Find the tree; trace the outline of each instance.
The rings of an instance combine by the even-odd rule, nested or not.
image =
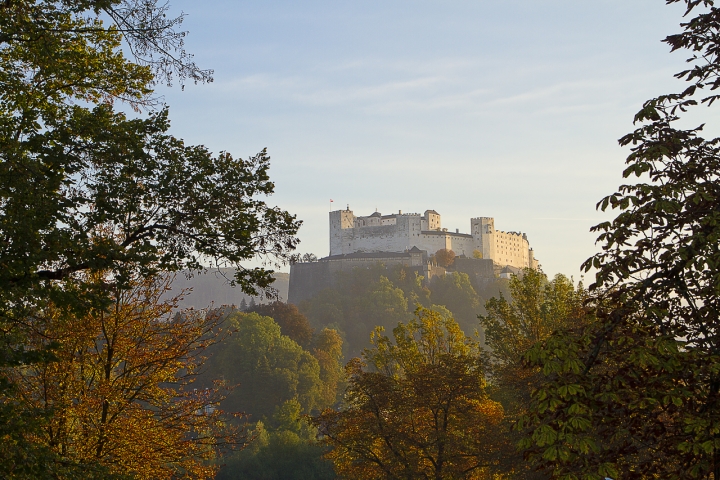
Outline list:
[[[480,299],[478,295],[473,287],[468,274],[460,272],[453,272],[443,277],[434,278],[431,284],[431,293],[430,298],[433,304],[443,305],[453,312],[455,318],[467,334],[471,334],[475,330],[477,322],[477,316],[481,308]]]
[[[226,427],[217,406],[223,397],[219,389],[199,391],[191,387],[194,373],[202,359],[203,350],[217,338],[209,334],[216,326],[218,318],[190,313],[171,315],[176,303],[159,299],[167,291],[170,278],[135,279],[132,289],[117,288],[112,292],[113,307],[94,309],[80,319],[55,305],[42,313],[45,317],[33,323],[35,327],[28,346],[37,349],[54,342],[55,361],[14,368],[9,372],[10,378],[17,386],[18,401],[28,409],[46,413],[49,420],[35,435],[34,441],[55,453],[60,462],[81,465],[91,469],[97,464],[105,468],[105,475],[131,475],[143,478],[173,478],[179,474],[192,478],[205,478],[216,469],[209,463],[220,448],[242,443],[235,429]],[[98,276],[90,281],[104,283],[108,280]]]
[[[434,256],[436,261],[438,265],[445,267],[451,266],[454,261],[455,256],[456,256],[454,251],[447,249],[441,249],[436,252]]]
[[[264,151],[244,161],[224,152],[214,156],[202,146],[189,146],[168,134],[169,124],[167,110],[156,111],[144,118],[131,119],[113,110],[113,102],[126,102],[137,110],[158,105],[151,92],[155,81],[209,81],[211,72],[198,69],[182,47],[183,32],[176,30],[182,19],[167,15],[166,7],[151,0],[13,0],[0,4],[0,203],[0,264],[0,367],[49,361],[51,352],[27,348],[28,337],[41,313],[51,307],[70,310],[73,317],[82,318],[99,308],[113,304],[108,286],[80,282],[95,272],[110,272],[111,283],[130,288],[131,279],[167,271],[202,269],[201,258],[214,266],[228,263],[238,268],[237,283],[248,293],[270,286],[270,272],[263,269],[244,269],[240,263],[257,255],[281,262],[295,246],[298,223],[289,213],[267,206],[261,199],[275,188],[267,176],[269,158]],[[20,471],[34,447],[21,441],[26,429],[37,422],[17,422],[40,412],[17,412],[12,389],[3,373],[0,381],[0,428],[7,448],[0,450],[0,468],[3,474]],[[131,61],[122,52],[131,52]]]
[[[328,448],[316,442],[316,429],[310,428],[308,424],[301,416],[299,406],[295,403],[289,403],[278,409],[272,421],[277,426],[268,428],[262,421],[257,423],[252,433],[255,439],[249,448],[236,453],[225,460],[225,464],[217,476],[218,480],[276,480],[328,480],[337,478],[333,471],[332,463],[322,457]]]
[[[335,329],[324,328],[314,340],[314,346],[312,350],[313,356],[317,359],[320,369],[320,378],[322,383],[321,390],[319,397],[321,405],[334,405],[341,390],[344,378],[344,372],[342,367],[343,353],[343,341],[339,333]]]
[[[430,296],[431,292],[425,281],[425,277],[419,274],[417,271],[409,270],[404,266],[398,265],[389,269],[388,277],[394,285],[402,289],[409,305],[426,307],[430,305]]]
[[[281,333],[281,328],[271,317],[263,317],[255,312],[242,313],[234,312],[221,325],[233,333],[230,338],[214,346],[210,359],[206,362],[199,382],[202,386],[219,377],[236,386],[221,405],[225,409],[247,411],[257,423],[249,435],[256,437],[247,449],[233,453],[217,462],[222,465],[217,478],[223,479],[242,478],[334,478],[331,464],[321,458],[326,449],[316,442],[317,431],[303,419],[308,412],[334,405],[343,380],[342,357],[342,339],[335,330],[325,329],[311,339],[311,347],[304,349],[291,339]]]
[[[386,276],[380,276],[379,280],[371,286],[370,290],[366,294],[361,300],[365,316],[371,321],[373,325],[378,325],[389,328],[409,318],[408,307],[408,302],[402,290],[394,285]]]
[[[485,333],[485,343],[490,350],[493,398],[501,402],[504,411],[503,434],[507,441],[502,450],[499,470],[506,474],[512,474],[512,478],[548,478],[545,474],[533,472],[517,450],[517,444],[521,438],[521,434],[513,429],[521,417],[528,414],[531,404],[531,393],[542,385],[543,377],[539,367],[527,367],[523,358],[533,346],[548,339],[555,332],[562,329],[574,328],[587,323],[584,304],[587,295],[581,284],[576,289],[571,280],[559,273],[550,282],[544,273],[531,269],[524,269],[521,275],[513,275],[509,282],[510,300],[501,295],[487,301],[485,305],[487,314],[478,316]]]
[[[549,469],[557,478],[597,478],[603,476],[637,478],[720,478],[720,351],[720,287],[718,239],[720,235],[720,155],[717,138],[707,140],[701,137],[703,126],[687,129],[677,127],[682,112],[701,104],[712,105],[719,96],[713,92],[720,84],[720,10],[709,0],[683,0],[689,20],[682,24],[682,31],[663,40],[674,50],[690,49],[689,67],[675,76],[690,83],[681,93],[662,95],[646,102],[636,116],[637,129],[619,140],[621,145],[631,147],[623,177],[636,176],[637,182],[621,186],[616,193],[604,198],[597,206],[603,210],[609,207],[621,211],[615,219],[595,226],[603,250],[585,263],[585,268],[597,268],[596,282],[589,287],[595,298],[589,303],[597,320],[574,332],[560,332],[529,352],[527,359],[548,374],[547,383],[534,395],[535,407],[525,420],[528,434],[524,446],[539,467]]]
[[[318,400],[322,406],[335,404],[339,386],[342,382],[343,371],[342,366],[343,350],[343,340],[336,330],[327,328],[322,329],[316,336],[306,317],[300,313],[294,305],[280,302],[274,302],[266,305],[258,305],[252,309],[248,309],[246,313],[255,313],[272,319],[280,328],[280,334],[289,338],[311,354],[318,362],[321,385],[318,394]]]
[[[0,253],[7,264],[2,281],[23,292],[42,281],[63,279],[77,271],[138,261],[143,268],[199,268],[198,254],[214,260],[236,264],[257,254],[284,257],[297,225],[293,218],[280,210],[269,208],[255,197],[273,192],[267,176],[267,158],[264,152],[244,162],[224,153],[216,157],[201,147],[189,147],[165,133],[169,127],[166,111],[157,112],[144,120],[130,120],[112,111],[112,100],[125,100],[137,107],[152,103],[153,70],[169,80],[174,71],[180,78],[209,79],[209,73],[197,69],[182,49],[182,33],[174,30],[182,18],[173,19],[152,0],[109,0],[101,2],[24,0],[5,3],[0,10],[0,96],[3,102],[1,141],[3,148],[3,183],[0,188],[3,204],[3,235],[11,240]],[[237,280],[249,290],[256,281],[265,287],[270,279],[261,270],[240,270]],[[139,64],[125,59],[119,45],[125,39]],[[103,11],[112,21],[106,25],[96,15]]]
[[[571,280],[559,273],[550,282],[543,272],[525,268],[521,276],[513,275],[509,281],[510,301],[501,295],[486,302],[485,307],[488,314],[478,316],[485,332],[486,344],[491,348],[491,356],[495,374],[501,374],[508,379],[522,377],[520,371],[524,369],[522,364],[524,355],[532,346],[549,338],[551,334],[560,329],[574,326],[585,314],[583,306],[586,298],[586,293],[581,283],[576,289]],[[504,369],[510,369],[513,373],[503,374]]]
[[[255,307],[245,309],[249,312],[255,312],[263,316],[271,317],[280,327],[282,334],[287,336],[305,348],[307,348],[312,340],[313,336],[313,330],[305,316],[299,311],[295,305],[281,302],[282,301],[277,301],[264,305],[256,305]]]
[[[502,415],[502,407],[487,397],[485,381],[485,360],[476,341],[465,336],[453,320],[426,309],[417,309],[415,318],[405,324],[400,324],[393,330],[394,342],[377,329],[373,338],[374,347],[363,352],[363,360],[355,358],[348,365],[349,385],[346,395],[346,408],[339,411],[327,409],[312,421],[319,428],[324,440],[332,449],[328,455],[335,463],[336,470],[344,478],[370,479],[391,478],[433,478],[438,479],[489,478],[488,468],[494,461],[493,440],[496,426]]]
[[[224,410],[234,412],[244,412],[251,415],[251,421],[273,416],[274,408],[290,400],[297,400],[302,407],[303,413],[309,413],[312,409],[325,407],[321,400],[322,384],[318,360],[290,338],[281,334],[280,326],[271,318],[252,313],[234,312],[225,321],[225,328],[232,330],[232,335],[223,342],[206,364],[206,371],[203,376],[203,385],[211,385],[211,381],[217,378],[224,380],[229,386],[237,386],[221,405]]]
[[[311,253],[307,253],[302,256],[302,261],[308,263],[316,262],[317,260],[317,256]]]

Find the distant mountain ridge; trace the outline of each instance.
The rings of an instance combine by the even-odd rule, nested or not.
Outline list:
[[[265,303],[269,301],[258,296],[253,297],[243,293],[239,287],[232,287],[229,282],[233,277],[236,270],[229,268],[210,270],[205,273],[195,273],[189,278],[186,271],[179,272],[173,280],[170,295],[180,295],[184,289],[188,291],[180,301],[178,307],[183,308],[189,308],[202,309],[210,307],[219,307],[223,305],[234,305],[239,306],[243,299],[248,303],[252,297],[257,303]],[[286,301],[288,297],[289,281],[289,274],[277,272],[273,274],[275,281],[272,286],[277,290],[281,301]]]

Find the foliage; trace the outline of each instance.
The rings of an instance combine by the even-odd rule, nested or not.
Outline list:
[[[325,328],[310,338],[306,349],[282,333],[282,329],[272,318],[260,315],[256,312],[240,312],[229,309],[216,311],[221,318],[222,328],[231,333],[229,337],[211,347],[198,382],[201,386],[208,385],[216,378],[221,378],[234,387],[221,405],[224,409],[247,412],[256,423],[249,435],[254,437],[248,448],[217,459],[215,463],[220,467],[218,479],[246,478],[251,479],[293,478],[322,479],[335,478],[331,464],[322,458],[326,448],[316,443],[316,430],[303,419],[307,413],[336,403],[338,393],[343,388],[344,374],[342,367],[343,338],[334,330]],[[282,314],[296,312],[293,308],[275,305]]]
[[[453,262],[456,255],[453,250],[445,249],[439,249],[434,255],[435,260],[438,265],[445,267],[451,266]]]
[[[201,269],[200,258],[217,266],[228,262],[239,270],[235,280],[249,293],[270,286],[270,272],[263,269],[243,269],[239,262],[259,256],[282,263],[296,244],[297,222],[293,216],[262,201],[274,188],[267,175],[269,159],[264,151],[244,161],[225,153],[214,155],[201,146],[189,146],[168,134],[169,122],[166,108],[144,118],[130,119],[112,109],[115,101],[125,102],[138,111],[158,105],[151,91],[155,81],[210,81],[210,72],[199,69],[183,49],[183,33],[177,30],[182,18],[168,15],[167,6],[152,0],[11,0],[0,5],[0,238],[0,367],[39,365],[53,357],[50,352],[28,345],[29,337],[46,326],[36,324],[52,306],[70,318],[85,318],[112,305],[117,288],[130,287],[133,279],[166,270]],[[34,410],[18,411],[10,382],[0,377],[0,430],[14,447],[0,449],[0,474],[8,476],[24,457],[35,455],[40,447],[23,443],[28,436],[18,430],[43,423],[18,421],[38,414]],[[111,287],[82,281],[97,272],[109,272]]]
[[[339,333],[333,329],[324,328],[314,339],[312,352],[314,357],[317,359],[320,369],[321,390],[319,396],[319,401],[321,405],[332,405],[336,403],[337,397],[342,390],[344,383],[344,372],[342,363],[343,355],[343,340]]]
[[[275,406],[291,399],[298,399],[306,413],[317,406],[320,387],[320,372],[317,360],[289,337],[282,335],[279,326],[271,318],[261,316],[256,313],[233,313],[225,321],[226,328],[232,330],[232,335],[223,342],[222,346],[207,363],[206,379],[222,378],[228,385],[238,385],[222,404],[223,409],[231,411],[250,413],[252,420],[272,416]]]
[[[378,325],[391,328],[399,322],[409,319],[411,315],[408,309],[412,306],[404,290],[398,286],[387,276],[402,277],[400,283],[412,293],[412,298],[420,299],[416,292],[426,296],[416,278],[409,279],[407,273],[401,269],[389,272],[383,265],[379,264],[369,269],[355,269],[349,272],[339,272],[335,287],[320,292],[308,301],[303,302],[300,307],[301,312],[306,315],[314,326],[341,329],[347,340],[346,356],[358,355],[367,343],[367,339],[373,328]]]
[[[598,203],[600,209],[612,208],[620,211],[615,219],[595,226],[603,251],[586,262],[585,268],[597,268],[592,304],[597,320],[571,334],[561,333],[528,352],[528,360],[548,374],[547,384],[534,395],[534,409],[525,421],[529,436],[525,445],[538,466],[550,469],[557,478],[716,478],[720,478],[720,323],[718,319],[720,285],[718,240],[720,236],[720,164],[719,139],[702,139],[703,126],[689,129],[678,128],[679,114],[702,103],[710,106],[719,97],[713,92],[720,84],[720,26],[720,10],[707,0],[684,0],[687,18],[680,33],[665,38],[672,50],[690,49],[689,67],[675,76],[690,83],[682,92],[660,96],[646,102],[635,117],[638,128],[620,140],[621,145],[632,147],[623,176],[638,178]]]
[[[555,478],[711,478],[713,453],[712,428],[718,414],[708,410],[708,380],[718,368],[714,357],[696,351],[684,352],[682,342],[665,334],[641,318],[626,318],[608,334],[602,322],[595,322],[551,336],[546,343],[530,350],[527,355],[528,362],[541,367],[548,378],[533,396],[532,408],[519,424],[531,433],[522,443],[526,453],[536,466],[552,473]],[[605,336],[605,343],[593,368],[587,369],[585,362],[595,352],[599,335]]]
[[[430,299],[433,304],[446,306],[453,313],[455,318],[466,333],[470,334],[476,329],[477,323],[477,316],[481,309],[480,299],[467,274],[460,272],[452,272],[442,277],[434,278],[430,285],[431,292]]]
[[[290,421],[295,425],[287,425],[287,421],[275,428],[266,428],[263,422],[258,422],[253,432],[255,439],[248,449],[238,452],[231,457],[227,458],[217,477],[218,480],[320,480],[330,480],[336,478],[331,462],[322,458],[327,448],[317,443],[314,438],[314,429],[307,429],[308,423],[297,416]]]
[[[587,295],[581,283],[576,289],[571,279],[559,274],[549,281],[543,272],[525,268],[520,276],[513,275],[509,281],[510,301],[503,296],[486,301],[486,315],[478,317],[485,331],[486,343],[490,348],[495,374],[502,374],[505,369],[515,370],[506,377],[517,377],[523,368],[522,359],[524,355],[532,346],[549,338],[552,333],[562,328],[574,326],[585,315],[583,305]]]
[[[318,362],[320,369],[321,390],[319,394],[319,402],[323,405],[331,405],[335,403],[338,390],[342,384],[343,370],[342,365],[343,351],[342,353],[343,339],[335,329],[323,328],[319,334],[315,334],[306,317],[299,311],[295,305],[277,301],[269,304],[259,305],[247,310],[273,319],[280,327],[281,334],[287,336],[305,349],[309,350]]]
[[[414,318],[406,324],[400,323],[393,331],[394,343],[377,328],[373,340],[374,347],[363,352],[364,360],[354,359],[348,364],[349,384],[345,399],[347,407],[339,411],[329,409],[313,419],[325,442],[333,448],[327,456],[334,461],[336,470],[344,478],[370,479],[377,478],[436,478],[440,479],[489,478],[488,468],[494,461],[494,429],[502,415],[502,407],[488,398],[485,383],[485,360],[476,341],[465,336],[455,321],[427,309],[418,309]]]
[[[24,411],[37,411],[50,419],[36,432],[32,443],[41,445],[55,453],[61,462],[86,466],[92,470],[94,463],[105,467],[105,473],[117,475],[129,474],[143,478],[172,478],[179,474],[189,478],[206,478],[214,469],[207,462],[214,457],[218,448],[239,442],[234,431],[225,427],[217,406],[221,398],[216,390],[198,393],[191,388],[193,373],[202,359],[198,356],[215,337],[206,335],[215,327],[215,319],[193,314],[170,316],[174,302],[159,300],[168,289],[169,279],[152,278],[135,281],[131,289],[117,288],[112,292],[113,304],[110,309],[93,309],[80,319],[61,307],[53,306],[37,314],[43,316],[34,320],[30,346],[37,349],[49,344],[54,344],[55,361],[16,367],[6,372],[17,388],[16,395]],[[97,276],[92,281],[105,284],[106,279]]]
[[[272,417],[275,407],[290,401],[298,401],[304,414],[334,404],[338,384],[341,380],[338,374],[342,341],[333,330],[324,330],[318,337],[312,352],[304,349],[289,337],[282,334],[280,327],[272,318],[253,313],[234,312],[224,320],[224,327],[233,333],[214,348],[213,354],[205,364],[201,380],[201,385],[210,385],[213,379],[222,378],[229,386],[236,386],[221,405],[224,410],[249,413],[253,420]]]
[[[490,298],[504,289],[505,280],[495,280],[488,282],[478,291],[467,274],[460,272],[450,272],[443,278],[436,278],[429,282],[409,268],[400,266],[388,267],[378,264],[370,268],[360,268],[338,273],[333,288],[324,290],[300,304],[299,308],[315,328],[327,327],[339,330],[346,341],[345,358],[359,355],[367,345],[369,335],[376,325],[391,329],[400,321],[407,321],[411,316],[411,311],[418,306],[442,305],[449,309],[467,335],[472,335],[477,327],[477,315],[482,312],[481,298]]]
[[[403,292],[400,288],[394,286],[392,282],[385,276],[381,276],[378,282],[374,284],[371,288],[361,300],[366,305],[364,309],[370,317],[374,319],[373,325],[388,326],[392,326],[408,318],[408,301]]]
[[[4,4],[0,10],[0,141],[3,146],[0,194],[4,207],[0,223],[5,238],[11,239],[0,253],[7,266],[0,280],[23,293],[43,281],[64,279],[78,270],[111,268],[132,262],[159,269],[199,268],[198,254],[235,265],[257,254],[284,257],[295,244],[296,220],[286,212],[268,207],[256,197],[272,193],[273,185],[267,178],[268,159],[264,152],[243,162],[225,153],[213,157],[204,147],[190,147],[166,134],[169,124],[164,110],[145,119],[130,120],[112,110],[112,100],[123,100],[139,106],[148,102],[153,78],[151,66],[165,61],[165,71],[201,80],[209,77],[190,63],[183,63],[182,36],[173,30],[179,21],[166,18],[165,9],[151,0],[85,1],[18,0]],[[237,279],[248,291],[256,281],[263,287],[270,283],[266,273],[241,268]],[[124,39],[144,60],[145,67],[127,60],[119,47]],[[119,24],[105,24],[97,14],[102,11]],[[176,50],[181,57],[169,57]]]
[[[300,345],[307,349],[313,337],[313,330],[305,316],[299,311],[295,305],[276,301],[269,304],[256,305],[251,309],[240,309],[249,312],[255,312],[263,316],[271,317],[280,327],[282,334],[287,336]]]
[[[505,415],[503,420],[502,433],[507,442],[501,452],[499,470],[506,474],[512,474],[512,478],[548,478],[543,474],[531,471],[516,448],[521,438],[520,433],[512,430],[520,418],[528,413],[531,402],[531,393],[542,385],[544,379],[539,367],[524,365],[523,357],[537,343],[545,341],[558,330],[575,328],[587,322],[583,305],[587,294],[580,284],[576,289],[571,280],[559,274],[549,281],[544,273],[530,269],[524,269],[521,275],[511,277],[509,282],[510,300],[503,295],[486,301],[487,314],[478,318],[485,334],[485,342],[491,353],[493,397],[502,403]]]

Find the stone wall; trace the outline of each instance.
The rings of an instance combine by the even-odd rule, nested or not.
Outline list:
[[[408,252],[358,253],[333,256],[322,258],[315,262],[293,264],[290,269],[288,301],[297,305],[303,300],[310,298],[324,289],[332,287],[336,280],[336,276],[339,272],[350,271],[355,268],[367,268],[380,263],[388,267],[403,265],[421,275],[426,275],[427,265],[425,253],[416,249]]]
[[[456,271],[468,274],[472,284],[476,291],[480,292],[486,284],[494,280],[496,276],[493,261],[488,259],[480,259],[457,257],[454,261],[452,267]]]
[[[525,234],[514,232],[509,232],[495,231],[495,248],[496,254],[494,260],[500,265],[507,265],[518,268],[527,268],[531,267],[529,243]]]
[[[333,285],[334,277],[328,262],[319,261],[310,263],[294,263],[290,268],[288,302],[297,305],[303,300],[310,298],[324,289],[329,288]]]

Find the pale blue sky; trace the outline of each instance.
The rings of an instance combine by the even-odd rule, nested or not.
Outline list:
[[[267,147],[272,158],[271,174],[278,192],[269,201],[295,213],[304,221],[299,251],[327,255],[329,198],[337,209],[349,205],[356,214],[414,212],[435,209],[443,215],[443,227],[468,232],[470,216],[494,216],[497,229],[526,232],[546,273],[579,276],[579,264],[595,251],[594,237],[587,229],[604,218],[593,209],[597,201],[620,185],[622,164],[628,152],[617,147],[617,139],[632,129],[632,117],[646,99],[681,88],[671,75],[683,68],[684,53],[670,55],[660,39],[679,30],[682,9],[659,0],[381,1],[171,1],[173,11],[186,11],[187,46],[200,66],[215,69],[215,83],[160,90],[169,106],[175,136],[245,157]]]

